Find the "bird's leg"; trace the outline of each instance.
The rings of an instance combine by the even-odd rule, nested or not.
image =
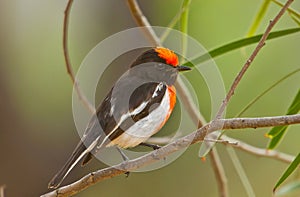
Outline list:
[[[119,153],[121,154],[123,161],[129,161],[130,160],[129,157],[127,157],[125,153],[118,147],[116,147]],[[129,177],[130,172],[128,171],[126,172],[125,173],[126,177]]]
[[[143,143],[138,144],[142,146],[146,146],[152,148],[154,149],[152,150],[156,150],[162,147],[160,146],[155,144],[151,144],[142,142]],[[164,157],[163,160],[166,160],[166,157]]]
[[[162,147],[160,146],[155,144],[151,144],[142,142],[143,143],[138,144],[142,146],[146,146],[152,148],[154,149],[152,150],[156,150]]]
[[[118,152],[121,154],[123,161],[127,161],[130,160],[122,150],[118,147],[117,148]]]

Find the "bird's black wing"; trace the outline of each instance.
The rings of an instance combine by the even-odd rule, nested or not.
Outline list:
[[[96,115],[93,115],[87,127],[82,139],[77,146],[70,157],[60,171],[53,177],[48,186],[50,188],[57,188],[74,166],[84,157],[85,157],[82,164],[86,164],[92,157],[92,153],[95,153],[100,148],[104,146],[112,140],[120,135],[135,122],[149,114],[149,112],[156,108],[155,104],[160,102],[166,92],[167,86],[162,83],[152,82],[144,83],[141,85],[136,85],[132,76],[129,81],[125,81],[120,85],[112,89],[105,98],[97,110]],[[121,119],[127,114],[126,118]],[[136,88],[132,89],[135,84]],[[145,101],[146,105],[142,106]],[[106,139],[110,139],[106,143]],[[120,127],[121,123],[123,127]],[[139,110],[135,109],[139,108]]]

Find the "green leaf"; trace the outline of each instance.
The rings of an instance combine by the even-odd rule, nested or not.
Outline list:
[[[183,57],[181,60],[181,62],[183,61],[187,50],[187,36],[186,36],[188,32],[188,22],[189,10],[189,6],[191,2],[191,0],[184,0],[182,6],[182,10],[184,10],[181,15],[180,22],[180,29],[182,33],[183,31],[182,38],[182,53],[181,53]]]
[[[290,195],[296,191],[298,191],[296,190],[300,191],[300,181],[297,181],[290,183],[284,186],[275,192],[275,196],[285,196]]]
[[[208,60],[224,54],[231,51],[250,45],[259,42],[262,36],[262,34],[261,34],[247,38],[245,38],[229,43],[212,50],[205,54],[199,56],[195,58],[189,62],[187,62],[183,65],[192,67],[195,65],[199,64]],[[272,32],[270,33],[267,39],[268,40],[270,40],[276,38],[281,37],[295,33],[300,31],[300,28],[290,28],[292,29],[288,29]]]
[[[175,16],[168,25],[167,27],[168,27],[163,33],[160,37],[160,40],[162,44],[168,36],[171,31],[172,28],[173,30],[173,28],[182,17],[183,13],[189,8],[190,2],[185,1],[184,3],[183,1],[183,4],[181,8]],[[190,1],[192,0],[187,0]]]
[[[280,178],[273,189],[273,192],[275,192],[278,187],[288,178],[293,171],[295,171],[299,165],[300,161],[300,153],[298,153],[298,155],[296,157],[286,170]]]
[[[281,141],[282,140],[286,130],[289,127],[287,126],[278,126],[280,127],[276,127],[272,128],[270,132],[274,132],[274,137],[268,134],[267,133],[267,137],[271,138],[271,140],[269,142],[267,149],[274,149]],[[273,130],[274,128],[274,131]]]
[[[291,105],[288,110],[287,115],[290,115],[298,113],[300,110],[300,88],[299,90]]]
[[[289,126],[278,126],[273,128],[265,135],[271,139],[269,143],[267,148],[269,149],[273,149],[279,144],[283,137],[288,127]],[[295,114],[299,112],[300,110],[300,90],[299,88],[298,92],[288,110],[286,114],[289,115]]]
[[[255,33],[259,25],[260,24],[263,17],[264,16],[271,1],[272,0],[264,0],[264,1],[261,7],[260,8],[260,9],[253,22],[247,35],[247,37],[253,36]]]
[[[272,139],[278,135],[279,134],[285,131],[287,127],[286,125],[284,126],[277,126],[272,128],[268,133],[267,135],[266,133],[266,137],[270,137],[268,138]]]

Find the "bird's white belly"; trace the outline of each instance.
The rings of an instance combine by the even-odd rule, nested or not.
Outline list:
[[[115,139],[111,141],[108,145],[108,146],[117,145],[123,148],[133,147],[145,141],[160,130],[163,125],[164,122],[169,113],[170,107],[170,99],[168,91],[167,90],[159,106],[149,114],[149,115],[138,121],[130,127],[123,133]]]

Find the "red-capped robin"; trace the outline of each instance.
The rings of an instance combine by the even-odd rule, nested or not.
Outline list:
[[[82,165],[86,164],[99,149],[115,145],[121,148],[125,148],[134,147],[141,144],[151,146],[150,144],[143,143],[149,138],[160,130],[169,118],[176,103],[176,91],[174,85],[179,72],[191,69],[185,66],[180,66],[177,55],[172,51],[166,48],[161,47],[157,47],[146,51],[137,58],[132,64],[128,72],[123,75],[113,87],[100,105],[95,114],[91,119],[81,140],[66,163],[58,173],[53,177],[48,186],[50,188],[57,188],[75,165],[84,157]]]

